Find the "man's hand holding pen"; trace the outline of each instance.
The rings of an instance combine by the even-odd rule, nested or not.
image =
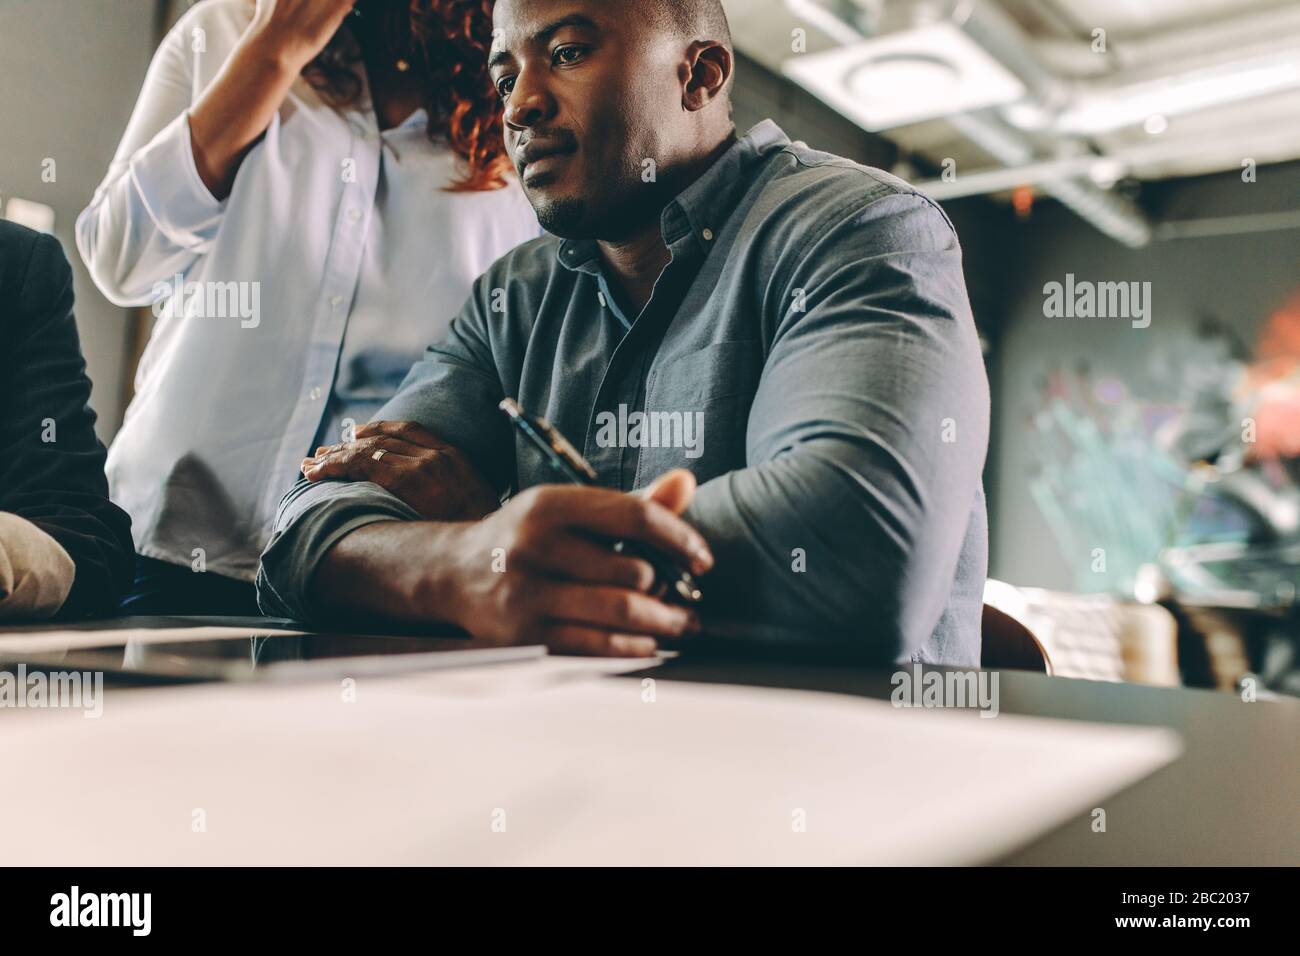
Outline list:
[[[303,465],[309,479],[369,480],[388,489],[435,523],[386,522],[361,529],[348,537],[360,560],[370,551],[365,539],[383,534],[404,557],[403,567],[388,579],[394,593],[386,596],[384,611],[409,620],[437,620],[457,625],[477,637],[512,643],[540,640],[554,652],[619,656],[653,656],[659,639],[680,639],[699,629],[695,611],[663,599],[665,589],[650,562],[629,552],[639,549],[659,555],[699,576],[711,568],[714,560],[703,537],[681,517],[696,491],[694,477],[684,469],[670,472],[636,494],[572,485],[540,485],[516,495],[498,510],[490,489],[460,452],[417,426],[399,423],[376,423],[358,428],[356,441],[329,449]],[[346,553],[325,564],[316,584],[324,595],[334,588],[351,588]],[[612,547],[619,540],[630,546],[621,554]]]
[[[656,652],[658,638],[679,639],[700,629],[696,612],[658,597],[655,571],[645,559],[611,551],[613,540],[635,541],[702,575],[714,561],[701,535],[679,517],[694,493],[694,478],[686,471],[671,472],[640,494],[632,495],[601,488],[553,485],[536,486],[516,496],[497,513],[477,524],[463,525],[454,558],[450,604],[453,622],[480,637],[514,641],[521,636],[546,643],[555,652],[620,656],[650,656]]]

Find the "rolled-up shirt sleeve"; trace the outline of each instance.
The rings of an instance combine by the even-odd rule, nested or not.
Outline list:
[[[320,561],[336,543],[349,534],[368,525],[386,521],[419,520],[419,513],[377,484],[366,482],[349,483],[333,481],[313,484],[302,478],[280,503],[272,536],[262,556],[256,580],[259,606],[265,615],[307,621],[315,617],[309,597],[310,582]]]
[[[788,278],[785,301],[796,303],[780,322],[750,414],[746,438],[746,467],[701,485],[687,516],[708,538],[718,563],[707,579],[708,613],[806,630],[869,633],[882,661],[904,658],[930,636],[944,611],[981,482],[989,429],[989,390],[964,284],[959,244],[945,215],[921,196],[898,194],[874,201],[821,234]]]
[[[189,108],[200,91],[194,88],[190,34],[203,10],[195,10],[182,19],[162,42],[151,64],[131,118],[106,175],[76,223],[76,244],[98,288],[113,303],[125,307],[151,304],[155,285],[187,272],[201,255],[211,248],[227,205],[213,197],[199,176],[194,158],[189,122]],[[220,30],[224,25],[215,22],[207,27]]]
[[[483,276],[442,342],[429,348],[424,358],[414,366],[395,395],[373,418],[377,421],[410,421],[418,423],[461,450],[498,491],[504,491],[514,479],[513,443],[507,419],[494,411],[504,392],[487,339],[484,298],[493,285]],[[257,577],[258,601],[265,614],[310,622],[315,615],[309,596],[312,577],[324,556],[342,538],[367,524],[395,520],[420,520],[420,514],[380,486],[367,482],[328,481],[312,484],[303,479],[281,500],[269,545],[263,552]]]
[[[132,190],[130,198],[138,202],[162,235],[180,249],[201,253],[209,246],[215,235],[226,204],[214,198],[199,175],[194,156],[188,109],[165,127],[150,143],[132,157],[129,167]]]

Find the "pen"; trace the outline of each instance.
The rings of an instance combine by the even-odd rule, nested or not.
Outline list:
[[[541,452],[552,468],[574,484],[591,486],[596,484],[598,476],[593,468],[561,433],[544,418],[528,415],[514,399],[506,398],[498,406],[531,444]],[[660,582],[667,584],[676,595],[686,602],[694,604],[702,600],[701,591],[689,571],[669,564],[662,557],[646,553],[640,549],[625,547],[625,542],[617,542],[614,547],[616,551],[629,553],[644,558],[651,563]]]

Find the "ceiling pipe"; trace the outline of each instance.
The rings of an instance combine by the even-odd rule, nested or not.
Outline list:
[[[840,13],[820,4],[816,19],[831,17],[838,21],[837,34],[846,26],[857,36],[851,43],[867,38],[875,27],[904,28],[947,19],[962,29],[1025,83],[1034,101],[1047,111],[1064,103],[1065,87],[1026,51],[1028,40],[1008,16],[991,4],[977,0],[949,0],[943,3],[917,1],[873,6],[847,24]],[[1105,192],[1089,179],[1065,179],[1040,183],[1043,192],[1057,199],[1102,232],[1133,248],[1149,243],[1152,229],[1141,211],[1129,200]],[[1007,166],[1021,166],[1034,160],[1037,146],[1021,131],[1012,128],[988,110],[944,117],[949,124]],[[792,10],[807,13],[809,0],[785,0]]]
[[[1068,102],[1070,94],[1066,85],[1044,67],[1029,50],[1029,40],[1019,26],[1000,8],[982,0],[951,0],[946,5],[949,19],[1025,83],[1034,107],[1051,115]],[[1149,244],[1153,234],[1151,225],[1144,213],[1130,199],[1101,188],[1089,177],[1072,176],[1042,181],[1037,186],[1107,235],[1128,247],[1137,248]],[[956,128],[987,152],[1009,166],[1023,165],[1034,159],[1037,151],[1032,141],[987,112],[948,118]]]
[[[1166,75],[1142,81],[1094,84],[1081,88],[1051,121],[1052,128],[1064,134],[1092,135],[1138,125],[1155,114],[1167,117],[1191,113],[1264,95],[1300,88],[1300,51],[1290,50],[1188,70],[1177,75]]]
[[[1295,48],[1294,38],[1300,30],[1300,5],[1287,3],[1275,7],[1241,13],[1234,11],[1214,21],[1148,36],[1118,39],[1109,36],[1105,55],[1093,53],[1090,40],[1050,38],[1037,38],[1031,41],[1035,54],[1049,70],[1062,77],[1071,79],[1095,77],[1099,74],[1140,74],[1152,63],[1165,64],[1165,73],[1177,73],[1214,63],[1253,57]]]
[[[1104,154],[1080,152],[1043,160],[1032,160],[1020,165],[965,171],[958,177],[947,180],[936,179],[913,184],[936,200],[944,201],[978,195],[1003,192],[1025,185],[1034,186],[1062,178],[1086,177],[1104,187],[1147,166],[1172,162],[1194,162],[1204,157],[1230,156],[1235,164],[1239,151],[1233,144],[1234,128],[1222,129],[1222,138],[1190,137],[1120,145]],[[1256,151],[1261,166],[1277,160],[1266,158],[1274,154],[1268,148]],[[1277,143],[1290,143],[1291,135],[1288,130],[1277,130]],[[1267,145],[1268,139],[1255,139],[1255,146]],[[1284,154],[1280,149],[1276,154],[1280,159]]]
[[[1106,54],[1093,53],[1090,41],[1058,41],[1053,47],[1055,62],[1042,60],[1043,46],[1034,42],[1006,12],[988,0],[911,0],[919,16],[931,19],[939,14],[957,26],[1027,84],[1033,104],[1004,109],[1003,115],[1012,125],[1066,135],[1086,136],[1140,124],[1153,115],[1173,116],[1257,96],[1300,87],[1300,53],[1290,39],[1300,28],[1300,4],[1231,19],[1206,27],[1187,28],[1165,37],[1110,42]],[[1083,57],[1121,67],[1104,79],[1066,81],[1063,60],[1077,61]],[[1154,74],[1145,65],[1164,62],[1165,68]],[[1225,56],[1223,50],[1239,51]]]
[[[1039,181],[1038,189],[1062,203],[1103,233],[1128,247],[1137,248],[1149,244],[1153,234],[1149,220],[1132,201],[1118,194],[1103,190],[1089,179],[1076,176]],[[1009,166],[1022,166],[1032,160],[1035,151],[1017,133],[1004,125],[992,114],[987,112],[953,116],[947,119],[960,133]]]
[[[913,183],[915,187],[939,202],[1008,191],[1021,186],[1034,186],[1060,179],[1085,176],[1095,180],[1119,178],[1129,165],[1104,156],[1085,155],[1059,159],[1031,162],[1021,165],[967,172],[951,180],[931,180]]]
[[[1004,109],[1004,119],[1021,129],[1087,135],[1139,124],[1154,114],[1170,116],[1270,93],[1300,88],[1300,53],[1292,39],[1300,29],[1300,4],[1285,4],[1155,36],[1120,40],[1110,38],[1104,53],[1093,52],[1091,39],[1032,39],[1002,7],[984,0],[837,0],[789,0],[792,9],[838,23],[835,36],[840,43],[857,42],[844,31],[870,36],[946,21],[959,28],[1027,85],[1031,102]],[[1158,73],[1147,68],[1150,63],[1165,64]]]

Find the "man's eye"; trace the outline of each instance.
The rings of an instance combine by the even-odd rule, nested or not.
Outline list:
[[[507,97],[513,89],[515,84],[515,79],[512,77],[504,77],[498,81],[496,87],[498,93],[503,99]]]
[[[556,48],[553,54],[553,62],[555,65],[564,64],[570,64],[580,59],[585,51],[583,47],[576,45],[564,45]]]

